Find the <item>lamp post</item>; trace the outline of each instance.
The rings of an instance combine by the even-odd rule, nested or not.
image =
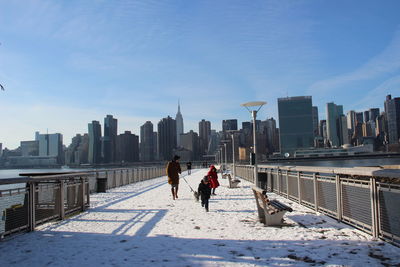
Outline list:
[[[225,158],[224,163],[224,168],[226,171],[227,167],[227,143],[231,141],[229,140],[221,140],[221,143],[223,143],[225,151],[223,152],[225,152],[224,155]]]
[[[220,147],[219,151],[220,157],[220,165],[223,166],[223,152],[222,151],[223,147],[221,144]]]
[[[257,151],[256,142],[257,144],[256,137],[256,121],[257,113],[266,102],[262,101],[255,101],[253,102],[247,102],[240,105],[244,107],[251,113],[253,121],[253,145],[254,165],[254,182],[257,187],[258,185],[258,178],[257,159]]]
[[[228,130],[227,132],[231,135],[232,141],[232,176],[234,180],[236,177],[235,160],[235,133],[240,132],[236,130]]]

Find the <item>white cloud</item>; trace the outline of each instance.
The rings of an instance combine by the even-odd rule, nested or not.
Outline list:
[[[384,97],[389,94],[393,94],[391,95],[397,98],[400,93],[400,74],[387,80],[382,83],[377,87],[372,90],[370,90],[367,94],[354,104],[354,109],[359,110],[367,110],[373,107],[382,107],[384,102]]]
[[[349,73],[344,74],[328,79],[316,82],[308,90],[309,94],[316,95],[325,94],[334,90],[338,92],[337,90],[341,89],[344,91],[349,89],[342,89],[346,85],[352,82],[374,79],[388,73],[392,73],[400,70],[400,28],[395,32],[394,36],[389,44],[384,50],[357,69]]]

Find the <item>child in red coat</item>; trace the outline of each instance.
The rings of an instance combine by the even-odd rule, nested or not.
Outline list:
[[[210,186],[212,189],[212,195],[216,195],[215,193],[215,189],[220,185],[218,181],[218,178],[217,171],[214,165],[212,165],[211,164],[210,169],[207,175],[209,178]]]

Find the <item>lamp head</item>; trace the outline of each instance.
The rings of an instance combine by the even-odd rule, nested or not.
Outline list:
[[[241,104],[241,106],[245,107],[249,112],[255,111],[258,112],[261,108],[261,107],[267,103],[268,102],[262,101],[251,101],[253,102],[249,102]],[[252,109],[250,108],[255,107]],[[258,106],[258,110],[257,108]]]

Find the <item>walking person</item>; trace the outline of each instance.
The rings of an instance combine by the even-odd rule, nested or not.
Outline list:
[[[215,193],[215,189],[220,185],[218,181],[218,178],[217,171],[214,165],[212,165],[211,164],[210,169],[207,175],[209,178],[210,187],[212,188],[212,195],[216,195]]]
[[[191,174],[192,164],[190,161],[186,163],[188,175],[190,175]]]
[[[204,176],[204,177],[201,181],[198,188],[198,192],[201,198],[201,204],[203,208],[204,206],[207,213],[209,210],[209,201],[211,193],[211,188],[209,184],[209,180],[207,176]]]
[[[181,170],[179,162],[180,157],[176,155],[175,155],[172,160],[168,163],[166,171],[167,173],[168,178],[168,182],[171,186],[171,191],[173,199],[174,200],[178,198],[178,194],[177,196],[179,185],[179,175],[181,172]]]

